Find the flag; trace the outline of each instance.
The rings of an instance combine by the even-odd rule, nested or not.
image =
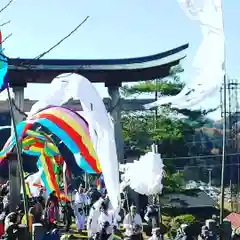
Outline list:
[[[99,178],[98,178],[96,182],[98,191],[100,191],[102,194],[105,190],[105,184],[104,179],[102,173]]]
[[[0,92],[1,92],[7,88],[8,86],[8,77],[7,73],[8,69],[8,64],[6,56],[3,54],[2,41],[2,34],[0,29]]]

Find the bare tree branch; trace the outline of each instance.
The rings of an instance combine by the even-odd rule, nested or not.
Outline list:
[[[33,59],[37,60],[41,58],[47,54],[58,46],[64,41],[76,32],[88,19],[89,17],[88,15],[81,23],[66,36],[59,41],[53,46],[49,49],[36,57]],[[31,66],[29,66],[31,63],[31,59],[30,61],[24,62],[22,62],[16,66],[23,67],[25,67],[30,70],[32,69]],[[7,59],[6,60],[2,60],[0,61],[5,61],[7,62],[11,59],[5,55],[1,52],[0,51],[0,56],[1,56]],[[12,36],[12,34],[8,35],[3,41],[6,41],[8,38]],[[10,4],[11,3],[7,4],[10,5]],[[10,1],[11,2],[14,0]],[[77,68],[76,71],[78,70]]]
[[[2,42],[3,43],[12,36],[12,33],[10,34],[3,39]]]
[[[11,21],[10,20],[1,24],[0,23],[0,27],[2,27],[10,23]]]
[[[39,59],[46,55],[47,54],[58,46],[64,41],[77,31],[88,19],[89,17],[88,15],[79,25],[66,36],[63,38],[49,49],[33,59]]]
[[[1,10],[0,8],[0,14],[2,12],[10,6],[14,0],[10,0]]]

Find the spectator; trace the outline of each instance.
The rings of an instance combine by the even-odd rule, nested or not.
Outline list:
[[[72,224],[72,217],[74,218],[75,216],[73,210],[71,206],[70,201],[67,201],[66,205],[64,206],[63,207],[62,212],[63,210],[63,215],[64,215],[63,219],[65,226],[65,231],[68,232],[69,232],[70,228],[70,227]]]
[[[9,220],[8,224],[6,228],[6,232],[7,238],[9,240],[14,240],[18,239],[19,235],[18,218],[18,214],[16,213],[14,213],[9,216]]]

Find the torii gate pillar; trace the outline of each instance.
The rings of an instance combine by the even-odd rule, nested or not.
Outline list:
[[[21,200],[21,193],[20,195],[21,189],[21,184],[19,170],[18,165],[17,158],[16,154],[13,154],[9,159],[9,174],[10,194],[10,211],[15,211],[18,204],[20,204]],[[24,110],[24,87],[26,86],[11,86],[13,90],[14,98],[15,105],[22,111]],[[18,123],[23,120],[23,117],[19,112],[14,109],[14,116],[16,123]],[[11,134],[13,134],[14,133],[12,129]]]
[[[111,99],[110,109],[109,110],[110,114],[113,119],[114,125],[114,129],[116,146],[117,154],[119,163],[124,163],[124,143],[122,130],[121,117],[121,101],[120,97],[119,86],[107,86],[108,88],[108,92]]]

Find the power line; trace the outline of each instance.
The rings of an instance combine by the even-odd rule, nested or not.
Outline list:
[[[15,0],[10,0],[4,7],[0,9],[0,13],[7,9],[13,2]]]
[[[222,157],[222,154],[217,154],[215,155],[199,155],[193,156],[179,157],[175,157],[167,158],[163,157],[163,160],[171,160],[190,159],[196,158],[200,159],[209,158]],[[229,153],[231,154],[226,154],[226,156],[236,156],[240,155],[240,153]]]
[[[74,29],[66,36],[59,41],[46,51],[40,54],[40,55],[34,58],[37,60],[41,58],[47,54],[58,46],[64,41],[77,31],[88,19],[90,17],[88,16],[79,24],[78,25],[75,29]]]
[[[187,166],[186,165],[187,169],[192,168],[204,168],[208,169],[209,168],[220,167],[221,165],[222,164],[207,165],[201,164],[199,165],[192,166],[190,165],[191,166]],[[240,166],[240,163],[233,163],[231,164],[225,164],[225,166]],[[183,170],[186,168],[182,167],[176,167],[176,170]]]

